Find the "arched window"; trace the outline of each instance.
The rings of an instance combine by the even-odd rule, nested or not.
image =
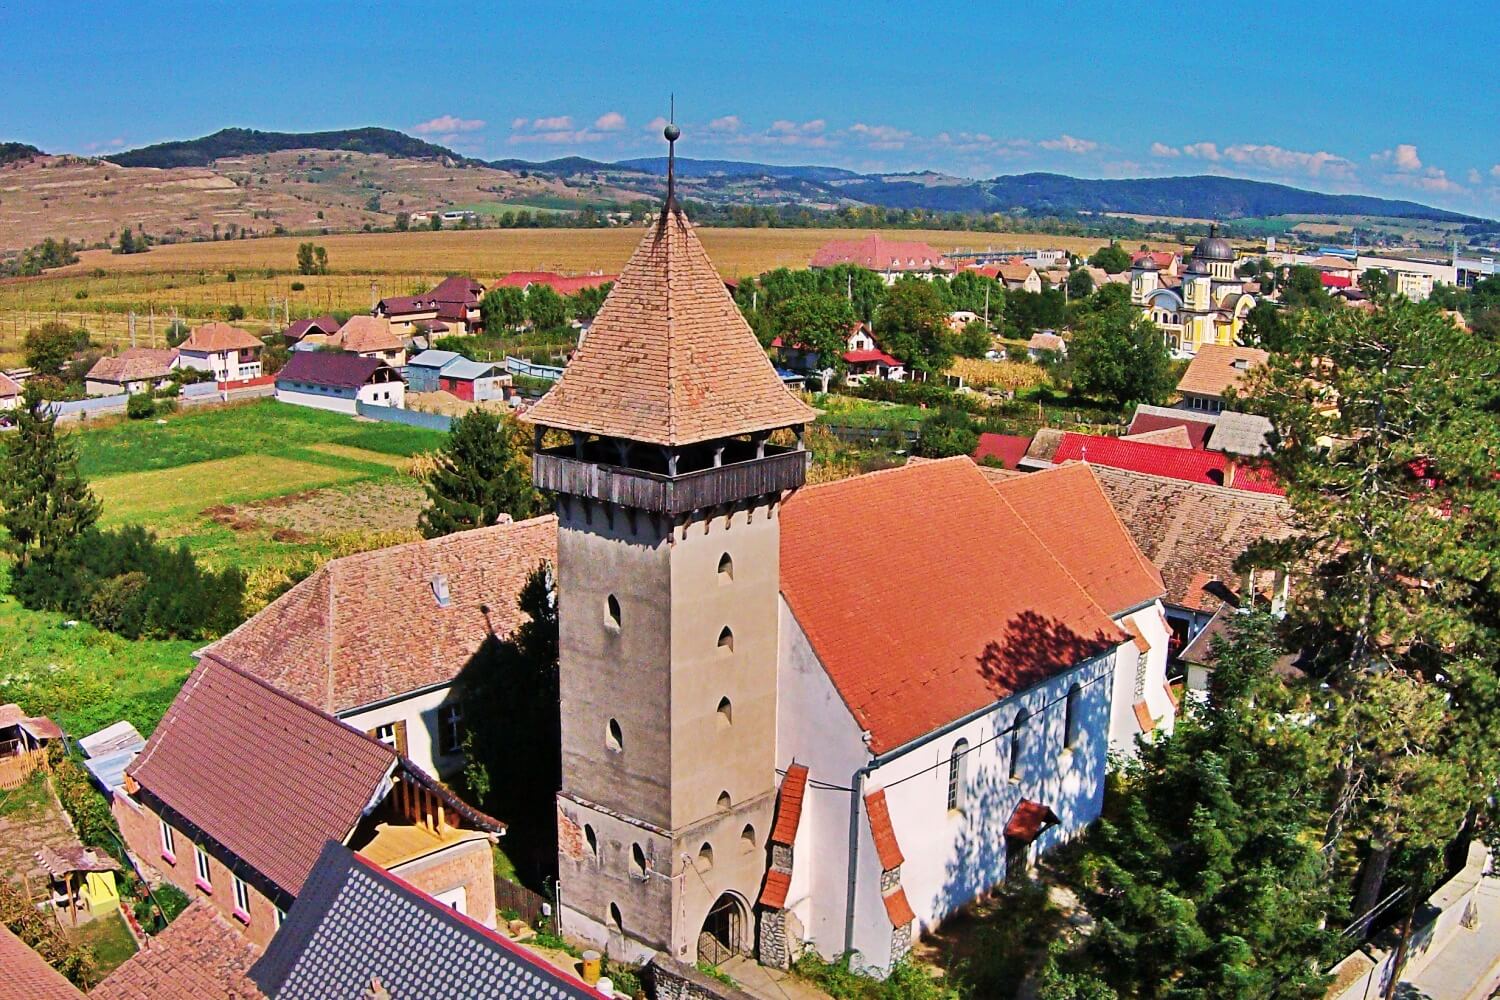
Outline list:
[[[611,718],[608,722],[606,732],[606,745],[609,750],[616,752],[623,752],[623,733],[618,720]]]
[[[584,833],[589,852],[591,857],[597,860],[598,856],[598,845],[596,833],[591,825],[584,825]]]
[[[1081,725],[1080,711],[1081,695],[1081,688],[1076,682],[1068,690],[1065,701],[1064,726],[1064,744],[1066,748],[1071,749],[1078,743]]]
[[[730,793],[726,790],[720,793],[717,800],[718,809],[722,811],[730,811],[732,804]]]
[[[609,916],[612,927],[616,930],[623,931],[622,918],[620,909],[617,904],[611,902],[609,910]]]
[[[733,561],[730,555],[726,552],[720,558],[717,571],[720,584],[726,584],[732,582],[733,578]]]
[[[608,617],[610,624],[617,629],[621,627],[621,609],[619,599],[611,593],[607,598],[606,604]]]
[[[1028,720],[1028,714],[1023,710],[1017,714],[1011,733],[1010,746],[1009,777],[1012,781],[1020,781],[1023,774],[1024,730]]]
[[[646,879],[646,858],[643,849],[639,843],[632,844],[631,859],[631,875],[639,879]]]
[[[710,844],[705,842],[698,853],[698,867],[701,872],[706,872],[712,869],[713,865],[713,850]]]
[[[741,837],[742,847],[747,850],[751,850],[755,848],[756,844],[756,835],[753,825],[747,824],[742,831]]]
[[[954,745],[950,755],[948,775],[947,808],[951,811],[961,811],[965,808],[966,777],[967,769],[966,764],[969,745],[967,740],[960,739]]]
[[[730,628],[725,626],[719,635],[717,643],[719,651],[723,654],[728,654],[733,652],[734,646],[734,637]]]
[[[718,704],[717,709],[718,720],[721,726],[726,728],[732,724],[732,704],[727,696],[722,698]]]

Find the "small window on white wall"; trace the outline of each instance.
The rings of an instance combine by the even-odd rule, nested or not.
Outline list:
[[[966,764],[969,745],[967,740],[961,739],[954,744],[950,755],[948,776],[947,807],[950,811],[961,811],[965,808],[966,778]]]
[[[1023,709],[1016,717],[1011,733],[1010,746],[1009,777],[1011,781],[1020,781],[1023,776],[1023,758],[1025,747],[1024,733],[1028,720],[1028,715]]]
[[[198,885],[206,891],[211,891],[212,886],[210,865],[208,856],[201,846],[195,845],[194,849],[195,861],[195,874]]]
[[[1070,687],[1065,700],[1064,727],[1064,744],[1067,749],[1071,749],[1076,746],[1080,736],[1081,726],[1081,687],[1076,683]]]
[[[165,820],[160,820],[161,848],[162,857],[170,861],[175,861],[175,833]]]

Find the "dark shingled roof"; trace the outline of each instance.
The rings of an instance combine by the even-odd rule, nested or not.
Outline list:
[[[599,994],[577,979],[467,917],[443,905],[338,844],[329,841],[278,935],[251,971],[251,977],[272,1000],[363,1000],[375,978],[398,1000],[521,1000],[597,1000]]]
[[[290,895],[297,894],[327,840],[347,837],[399,762],[395,750],[208,654],[190,676],[140,756],[127,772],[148,794]]]
[[[297,381],[338,388],[358,388],[366,384],[374,373],[382,367],[388,367],[381,359],[370,357],[363,357],[350,353],[322,351],[295,351],[277,377],[277,381]]]

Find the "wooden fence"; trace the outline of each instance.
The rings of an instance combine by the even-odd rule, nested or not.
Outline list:
[[[534,929],[546,915],[543,908],[548,902],[541,895],[515,882],[496,876],[494,880],[495,887],[497,915],[512,912]]]
[[[34,772],[45,767],[47,762],[46,750],[38,749],[0,757],[0,790],[13,790],[23,785]]]

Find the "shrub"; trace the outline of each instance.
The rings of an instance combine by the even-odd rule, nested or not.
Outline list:
[[[949,407],[941,410],[924,422],[914,450],[920,456],[928,458],[940,458],[972,454],[978,445],[978,430],[969,415],[961,410]]]
[[[299,281],[290,283],[290,290],[295,292],[305,291],[305,284]]]
[[[134,420],[147,419],[155,415],[155,403],[148,393],[137,393],[128,397],[126,409],[127,417]]]
[[[235,272],[231,271],[226,273],[226,281],[231,283],[236,282],[237,278]]]
[[[244,307],[236,303],[228,306],[226,310],[226,320],[229,322],[235,322],[244,319],[245,315]]]

